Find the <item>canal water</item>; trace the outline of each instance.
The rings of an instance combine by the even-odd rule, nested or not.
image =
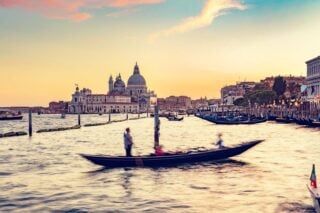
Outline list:
[[[307,190],[312,163],[315,163],[320,175],[320,129],[306,128],[292,124],[279,124],[270,122],[247,126],[230,126],[216,125],[192,116],[186,118],[181,122],[171,122],[161,118],[160,140],[166,150],[185,150],[196,147],[212,147],[218,132],[222,132],[225,145],[232,145],[256,139],[265,139],[266,141],[243,154],[226,161],[186,165],[170,168],[147,169],[143,168],[101,170],[101,167],[92,164],[80,157],[78,153],[124,155],[123,142],[123,133],[126,126],[131,128],[135,144],[133,152],[136,156],[153,152],[153,118],[147,118],[116,123],[103,126],[89,127],[62,132],[35,134],[31,139],[27,136],[11,138],[0,138],[0,212],[12,211],[21,212],[109,212],[247,212],[313,212],[311,199]],[[62,126],[71,126],[77,124],[77,116],[67,115],[67,119],[60,119],[60,115],[33,115],[34,129]],[[26,115],[22,121],[0,122],[0,133],[27,129]],[[82,124],[108,121],[108,116],[86,115],[82,117]],[[112,119],[123,119],[127,115],[113,115]]]

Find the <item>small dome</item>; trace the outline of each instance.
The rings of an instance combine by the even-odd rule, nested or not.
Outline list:
[[[140,71],[138,65],[136,64],[134,68],[134,72],[133,75],[130,76],[128,80],[128,84],[126,85],[130,86],[128,85],[142,86],[146,86],[146,82],[144,78],[140,73]]]
[[[117,77],[115,82],[114,83],[114,88],[124,88],[125,87],[125,83],[124,82],[121,78],[120,73],[118,77]]]

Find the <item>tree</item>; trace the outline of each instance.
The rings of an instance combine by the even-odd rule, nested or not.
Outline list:
[[[288,87],[288,92],[289,90],[290,96],[291,98],[295,98],[295,94],[296,95],[300,88],[299,89],[299,85],[294,82],[290,82],[287,87]]]
[[[287,85],[286,86],[286,81],[282,78],[284,77],[279,76],[275,78],[274,83],[272,89],[277,95],[278,97],[283,95],[285,93]]]
[[[242,98],[237,99],[234,101],[234,105],[239,106],[248,106],[250,101],[251,104],[255,104],[255,103],[260,105],[265,104],[271,104],[275,100],[277,96],[275,92],[271,90],[258,90],[247,94]]]
[[[268,104],[272,103],[275,99],[276,97],[276,93],[274,91],[268,90],[262,90],[258,91],[254,91],[253,93],[248,94],[248,95],[247,99],[250,100],[251,103],[256,103],[260,105],[263,104]]]
[[[236,99],[233,103],[234,105],[239,106],[246,106],[247,104],[247,100],[244,98],[240,98]]]

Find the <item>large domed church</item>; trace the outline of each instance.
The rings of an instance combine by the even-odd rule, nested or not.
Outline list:
[[[153,91],[148,91],[148,90],[145,78],[141,75],[139,67],[137,63],[136,63],[133,70],[133,73],[129,78],[127,82],[127,87],[121,77],[121,75],[116,76],[115,81],[113,79],[112,75],[110,76],[108,84],[108,95],[127,95],[131,96],[133,101],[138,102],[142,110],[149,106],[148,105],[150,102],[150,98],[155,97],[155,95]]]
[[[147,87],[145,78],[140,74],[140,70],[138,65],[137,62],[134,68],[133,73],[129,78],[127,83],[127,87],[126,87],[124,82],[122,79],[120,73],[115,79],[113,82],[113,78],[114,77],[110,76],[109,81],[108,94],[127,94],[131,96],[138,96],[142,94],[146,94],[147,92]]]
[[[150,106],[156,102],[156,94],[152,91],[148,91],[146,82],[145,78],[141,75],[139,67],[137,63],[134,67],[133,74],[129,78],[127,82],[127,87],[120,74],[116,76],[115,81],[111,75],[108,82],[108,88],[106,94],[93,94],[90,89],[85,88],[80,91],[77,85],[76,90],[72,95],[72,99],[69,103],[68,112],[71,113],[96,113],[119,112],[146,112]]]

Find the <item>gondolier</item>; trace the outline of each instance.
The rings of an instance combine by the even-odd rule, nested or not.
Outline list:
[[[129,157],[133,156],[132,155],[131,153],[133,142],[133,141],[132,137],[130,133],[130,128],[126,128],[125,132],[124,133],[124,147],[126,152],[126,156]]]

